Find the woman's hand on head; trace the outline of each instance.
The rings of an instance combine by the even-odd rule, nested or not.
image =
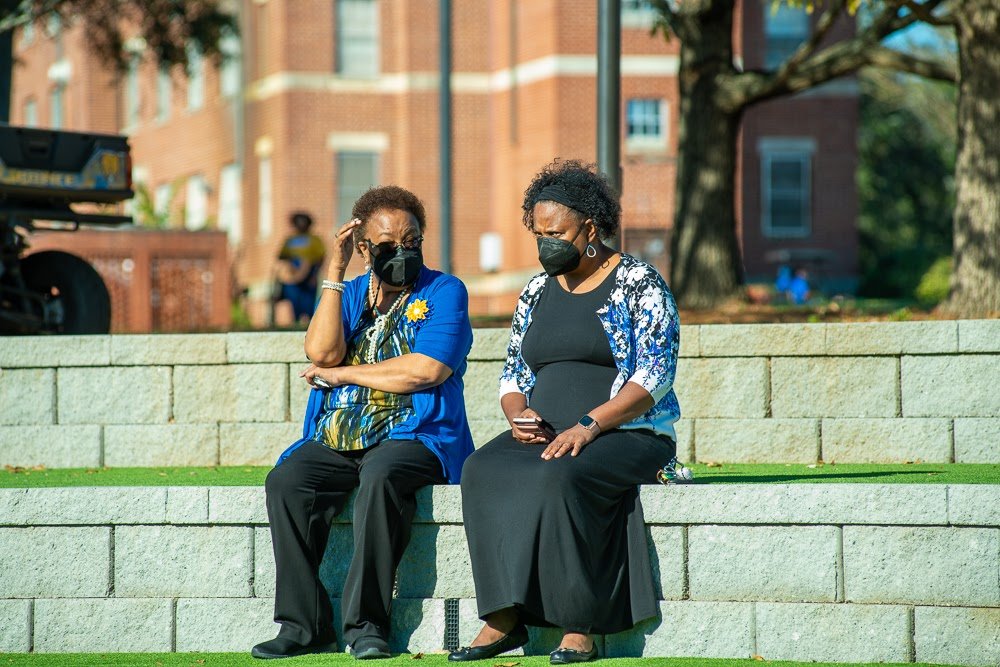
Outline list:
[[[549,441],[547,438],[536,430],[526,429],[512,422],[512,434],[515,439],[525,444],[543,444]],[[515,416],[516,418],[533,419],[537,421],[541,421],[541,416],[531,408],[527,408]]]
[[[578,424],[556,436],[548,445],[542,453],[540,458],[547,460],[559,458],[568,453],[575,457],[581,452],[583,448],[592,442],[597,436],[591,431]]]
[[[354,231],[363,223],[358,219],[353,219],[338,229],[334,236],[330,254],[330,260],[328,272],[330,279],[337,281],[342,280],[354,251]]]

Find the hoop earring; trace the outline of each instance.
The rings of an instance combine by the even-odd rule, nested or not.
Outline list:
[[[585,253],[587,257],[591,258],[596,257],[597,253],[596,249],[592,245],[588,243]]]

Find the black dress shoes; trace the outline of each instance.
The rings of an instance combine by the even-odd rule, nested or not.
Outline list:
[[[351,646],[350,651],[354,658],[358,660],[380,659],[392,657],[387,642],[380,637],[369,636],[365,636],[357,639]]]
[[[260,659],[274,659],[287,658],[316,653],[332,653],[338,650],[336,641],[319,642],[307,645],[302,645],[290,639],[280,637],[258,644],[251,649],[251,656]]]
[[[451,652],[448,657],[448,661],[472,661],[492,658],[502,653],[519,648],[527,644],[529,639],[526,627],[522,625],[518,625],[509,633],[497,641],[487,645],[475,647],[463,647]]]
[[[550,664],[555,664],[559,665],[575,663],[588,662],[595,660],[598,656],[598,651],[596,641],[589,652],[585,652],[569,648],[558,648],[550,654]]]

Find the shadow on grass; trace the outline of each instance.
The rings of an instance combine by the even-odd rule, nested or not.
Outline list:
[[[695,477],[689,484],[736,483],[751,483],[784,482],[806,480],[817,482],[832,479],[868,479],[914,475],[942,474],[944,470],[914,470],[910,471],[878,471],[856,472],[805,474],[740,475],[729,475],[721,474],[708,476],[704,473],[700,476]]]

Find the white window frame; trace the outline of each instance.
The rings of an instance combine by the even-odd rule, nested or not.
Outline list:
[[[258,182],[257,186],[258,194],[258,222],[257,235],[259,240],[267,240],[272,236],[274,215],[273,208],[273,175],[272,164],[270,155],[260,155],[258,159]]]
[[[372,158],[372,167],[373,177],[368,187],[373,187],[378,185],[380,181],[381,163],[381,155],[379,151],[371,150],[362,150],[355,148],[353,149],[344,149],[336,151],[334,155],[336,176],[335,189],[335,215],[338,219],[335,224],[340,225],[349,220],[350,210],[360,192],[355,195],[345,195],[345,184],[343,180],[343,161],[346,156],[363,156]]]
[[[161,123],[166,122],[170,117],[172,105],[172,78],[170,69],[161,65],[157,70],[157,121]]]
[[[812,164],[816,149],[816,140],[808,137],[768,137],[759,139],[758,150],[760,158],[761,204],[761,226],[764,235],[769,238],[806,238],[812,235],[812,211],[813,205]],[[802,225],[798,228],[773,228],[770,209],[772,197],[771,170],[772,163],[777,160],[786,161],[798,161],[802,168]]]
[[[187,57],[188,61],[187,66],[188,84],[187,107],[189,111],[196,111],[202,109],[205,103],[204,66],[204,58],[200,50],[192,45],[187,46]]]
[[[230,244],[234,246],[238,245],[242,239],[242,169],[239,163],[230,163],[222,167],[219,180],[218,225],[219,229],[227,232]]]
[[[49,118],[49,127],[56,130],[64,128],[65,122],[65,85],[59,84],[52,87],[50,91]]]
[[[665,100],[661,98],[630,98],[626,100],[624,117],[625,133],[625,153],[664,152],[668,148],[669,125],[669,108]],[[629,134],[629,107],[632,102],[656,103],[659,130],[659,134]]]
[[[35,29],[34,20],[32,19],[22,25],[21,29],[20,48],[25,48],[29,46],[34,42],[35,34]]]
[[[656,10],[652,5],[650,0],[624,0],[621,4],[621,27],[635,29],[650,29],[654,25],[657,14]]]
[[[219,84],[220,96],[227,98],[236,96],[239,92],[241,86],[242,72],[242,46],[238,36],[227,34],[220,39],[221,62],[219,66]]]
[[[335,19],[335,71],[338,76],[350,79],[378,79],[381,69],[381,54],[380,13],[378,0],[336,0]],[[372,62],[359,64],[356,60],[347,56],[344,45],[352,40],[369,39],[374,42]],[[352,5],[356,8],[363,6],[370,7],[370,15],[366,21],[348,20],[346,15],[351,11],[347,8]],[[359,25],[365,26],[366,30],[358,30]]]
[[[37,102],[34,97],[30,97],[25,100],[24,107],[24,117],[23,121],[25,126],[30,127],[38,127],[38,117]]]
[[[185,201],[185,228],[192,231],[204,230],[208,222],[208,210],[209,188],[207,181],[201,174],[195,174],[187,178]]]
[[[127,129],[136,127],[140,123],[141,93],[139,81],[139,69],[141,56],[137,54],[133,54],[129,59],[125,76],[124,87],[124,96],[125,128]]]

